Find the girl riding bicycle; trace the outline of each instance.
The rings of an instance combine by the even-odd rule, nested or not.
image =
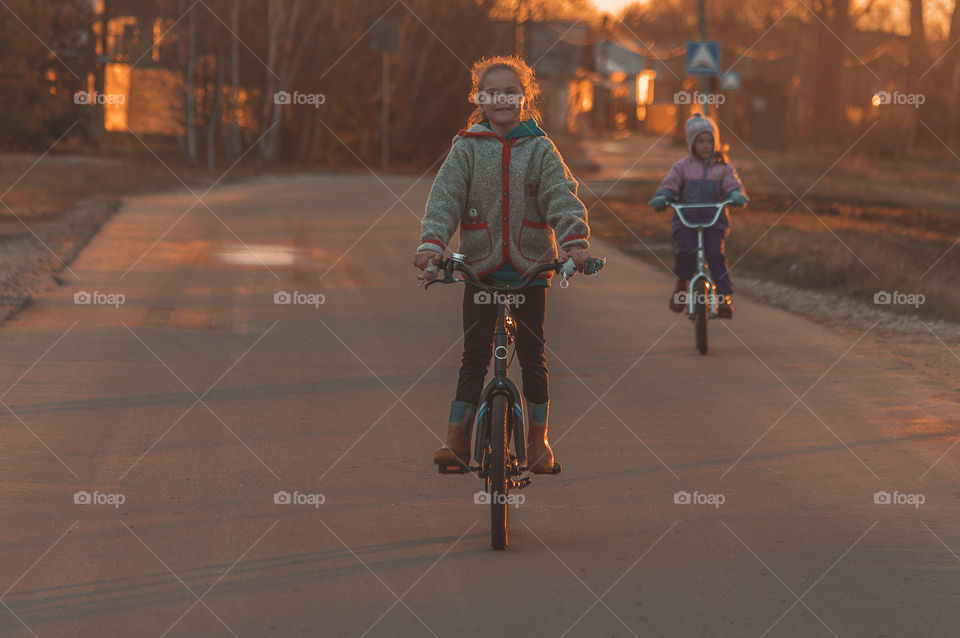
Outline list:
[[[653,199],[648,203],[657,211],[665,210],[668,201],[680,200],[683,204],[713,203],[732,198],[734,205],[745,206],[747,200],[737,173],[720,147],[718,130],[712,120],[695,113],[686,123],[687,148],[690,152],[687,156],[674,164],[658,188]],[[729,217],[725,209],[716,224],[704,231],[704,246],[708,265],[716,284],[718,299],[718,317],[733,318],[733,286],[728,272],[724,244],[729,231]],[[697,231],[683,226],[675,212],[671,227],[676,246],[674,273],[678,279],[668,307],[677,314],[683,311],[683,304],[678,302],[676,294],[687,290],[688,281],[696,269]]]
[[[422,224],[421,240],[413,264],[422,271],[440,259],[459,225],[461,252],[466,262],[480,277],[495,283],[517,283],[534,267],[558,259],[572,258],[581,272],[588,257],[589,233],[586,209],[577,196],[578,184],[557,149],[536,122],[540,112],[535,104],[540,90],[533,71],[520,56],[484,58],[473,64],[471,100],[477,105],[467,121],[468,128],[459,132],[432,186]],[[471,429],[491,356],[498,307],[474,285],[466,283],[462,302],[464,350],[455,399],[451,404],[446,441],[433,458],[438,465],[469,462]],[[516,349],[522,370],[523,394],[528,403],[529,425],[526,454],[533,473],[550,473],[555,462],[547,438],[549,397],[543,330],[546,291],[553,273],[549,271],[523,291],[523,302],[511,309],[518,326]]]

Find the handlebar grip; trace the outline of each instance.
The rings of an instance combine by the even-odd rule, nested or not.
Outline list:
[[[587,275],[597,274],[603,267],[606,261],[604,258],[588,257],[584,265],[583,273]],[[561,266],[560,273],[568,279],[573,277],[577,271],[576,267],[572,258],[570,258]]]
[[[584,267],[584,274],[588,274],[587,275],[599,273],[605,264],[606,258],[597,258],[591,257],[588,258]]]

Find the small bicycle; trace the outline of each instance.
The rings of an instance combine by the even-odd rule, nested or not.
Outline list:
[[[509,308],[511,297],[508,293],[524,289],[541,273],[553,271],[562,275],[561,287],[566,288],[576,269],[572,259],[562,262],[556,261],[536,267],[517,285],[487,284],[480,280],[466,264],[464,255],[455,253],[447,260],[442,260],[436,265],[443,277],[427,282],[425,288],[437,283],[463,283],[469,281],[482,290],[495,295],[498,307],[498,314],[494,336],[494,375],[482,391],[473,434],[473,457],[468,465],[458,464],[438,466],[440,474],[463,474],[474,472],[485,481],[486,495],[491,507],[491,543],[494,550],[507,549],[509,538],[508,504],[510,491],[523,489],[533,481],[527,466],[525,435],[525,418],[521,393],[507,375],[509,347],[516,339],[516,325]],[[589,258],[584,269],[585,274],[598,274],[606,260],[598,258]],[[466,279],[453,277],[454,270],[466,274]],[[561,471],[560,463],[554,462],[553,475]],[[514,453],[509,452],[512,438]]]
[[[706,261],[704,242],[704,230],[715,225],[726,206],[735,203],[730,199],[716,203],[682,204],[674,202],[667,202],[676,212],[681,223],[688,228],[697,230],[697,263],[695,275],[690,279],[687,292],[676,292],[675,302],[687,307],[687,315],[694,324],[696,347],[702,356],[708,353],[708,337],[707,320],[717,318],[718,303],[715,284]],[[695,223],[686,219],[682,211],[691,208],[709,208],[716,207],[716,213],[708,223]]]

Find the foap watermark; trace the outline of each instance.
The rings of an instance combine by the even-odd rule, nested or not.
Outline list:
[[[674,504],[681,505],[711,505],[717,508],[724,504],[726,499],[724,494],[720,493],[715,493],[709,494],[696,491],[692,493],[680,490],[674,494]]]
[[[474,493],[474,503],[480,505],[489,505],[494,503],[502,505],[512,505],[516,508],[525,503],[525,495],[521,494],[507,494],[497,493],[494,495],[482,490]]]
[[[874,504],[883,505],[910,505],[916,508],[925,503],[925,495],[921,493],[914,493],[908,494],[897,491],[890,492],[884,491],[879,491],[874,494],[873,499]]]
[[[318,493],[302,493],[298,491],[290,492],[281,490],[275,493],[273,499],[274,504],[281,505],[309,505],[318,508],[325,503],[325,495]]]
[[[511,306],[517,306],[525,303],[525,295],[521,293],[506,293],[496,292],[480,291],[474,294],[474,304],[480,305],[493,304],[507,304]]]
[[[695,291],[692,298],[694,303],[708,305],[712,304],[714,295],[711,293],[705,294],[701,291]],[[691,297],[688,291],[675,292],[673,298],[675,304],[683,306],[687,305]],[[717,296],[719,301],[719,293]]]
[[[325,95],[321,93],[302,93],[298,91],[291,92],[285,91],[277,91],[274,95],[274,103],[278,105],[306,105],[313,106],[316,110],[325,103]]]
[[[126,499],[124,494],[120,493],[104,493],[97,491],[90,492],[82,490],[74,493],[73,498],[74,504],[81,505],[108,505],[117,508],[124,504]]]
[[[889,92],[887,91],[878,91],[873,95],[872,102],[873,106],[888,105],[910,105],[916,108],[925,103],[925,95],[921,93],[905,93],[898,91]]]
[[[910,305],[917,308],[925,302],[925,295],[918,293],[905,293],[897,291],[892,292],[880,291],[874,294],[874,304],[881,305]]]
[[[690,92],[682,90],[674,93],[673,100],[675,104],[682,105],[712,105],[719,106],[724,104],[726,100],[726,95],[718,93],[703,93],[698,91]]]
[[[490,91],[479,91],[471,96],[471,100],[474,104],[481,105],[490,104],[496,106],[515,106],[522,107],[525,102],[525,96],[521,93],[505,93]]]
[[[285,291],[279,291],[274,294],[274,304],[279,305],[310,305],[316,308],[325,303],[325,295],[321,293],[311,293],[296,291],[291,292]]]
[[[118,308],[125,303],[125,295],[118,293],[108,293],[97,291],[91,292],[83,291],[79,291],[74,294],[74,304],[79,305],[110,305]]]
[[[76,91],[73,97],[74,103],[78,105],[90,106],[97,105],[104,105],[118,107],[126,103],[126,96],[123,94],[106,94],[95,91],[91,93],[86,91]]]

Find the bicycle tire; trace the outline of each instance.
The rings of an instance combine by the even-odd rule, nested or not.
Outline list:
[[[696,283],[696,290],[694,290],[696,347],[701,355],[707,354],[708,349],[707,304],[708,287],[706,281],[702,279]]]
[[[504,550],[508,547],[509,537],[508,505],[507,501],[509,486],[509,452],[507,399],[503,394],[498,393],[493,396],[490,414],[489,429],[491,453],[488,479],[491,508],[491,544],[494,550]]]

